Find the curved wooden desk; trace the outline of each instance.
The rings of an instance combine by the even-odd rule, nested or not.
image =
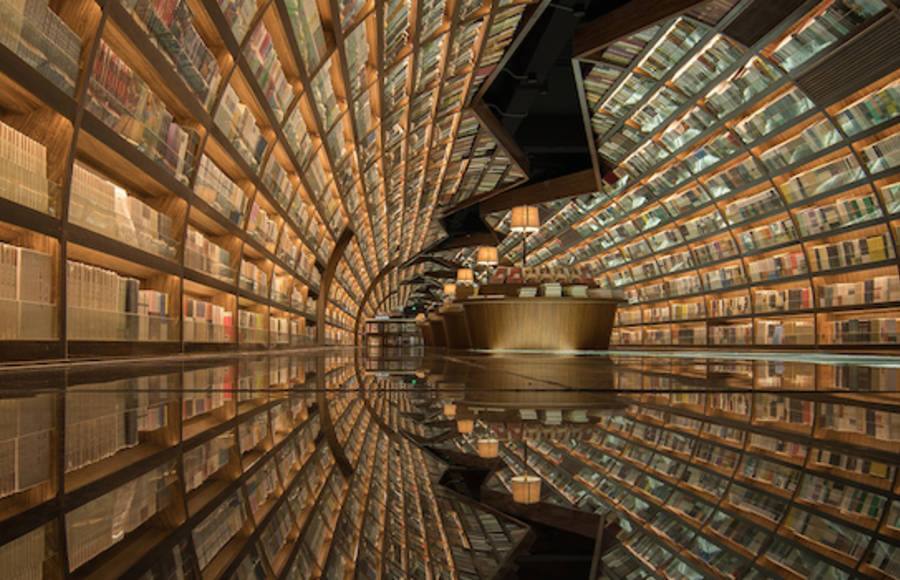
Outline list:
[[[472,348],[493,350],[504,349],[552,350],[608,350],[617,305],[622,301],[615,299],[593,298],[507,298],[497,298],[468,299],[460,302],[464,308]]]
[[[443,323],[446,340],[446,347],[453,349],[466,349],[471,348],[469,335],[463,306],[459,304],[452,304],[442,307],[439,311],[443,319]]]
[[[438,347],[446,347],[446,337],[444,329],[443,317],[437,314],[433,313],[428,315],[428,323],[431,328],[433,342],[433,346]]]

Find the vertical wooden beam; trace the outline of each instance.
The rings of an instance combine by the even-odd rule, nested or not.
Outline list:
[[[325,346],[325,334],[324,330],[325,320],[325,311],[328,301],[329,290],[338,265],[346,248],[349,244],[354,235],[353,231],[349,228],[345,228],[338,238],[330,256],[325,269],[322,275],[317,302],[316,331],[316,345],[321,346]]]

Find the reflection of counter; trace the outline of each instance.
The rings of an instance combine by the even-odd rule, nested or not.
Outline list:
[[[446,338],[446,347],[453,349],[466,349],[470,348],[470,341],[463,306],[459,304],[450,304],[440,309],[440,313],[443,318],[444,330]]]
[[[431,328],[431,332],[433,341],[433,346],[438,347],[446,347],[446,338],[444,328],[443,317],[437,314],[433,313],[428,315],[428,323]]]
[[[619,300],[600,298],[519,298],[505,297],[468,299],[458,302],[464,306],[472,348],[483,349],[604,350],[608,348],[616,310]]]

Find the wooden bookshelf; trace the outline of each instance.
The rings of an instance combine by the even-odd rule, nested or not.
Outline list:
[[[598,146],[592,152],[595,167],[613,167],[604,175],[597,174],[599,192],[594,197],[545,204],[550,216],[539,231],[528,236],[529,267],[584,267],[601,286],[622,288],[632,304],[614,332],[620,346],[756,346],[766,348],[816,347],[874,349],[895,347],[895,331],[837,342],[833,328],[893,322],[894,299],[887,289],[898,284],[894,214],[895,155],[897,74],[894,70],[826,97],[809,91],[805,79],[820,73],[851,40],[860,47],[869,41],[869,31],[896,16],[893,3],[878,2],[858,11],[831,0],[805,3],[749,46],[727,36],[739,28],[745,7],[738,3],[710,18],[688,12],[621,39],[574,63],[588,138]],[[521,236],[509,236],[498,248],[508,261],[521,261]],[[852,256],[836,255],[825,268],[818,266],[826,253],[846,245]],[[487,217],[504,233],[507,213]],[[472,252],[462,251],[455,257],[465,261]],[[669,321],[659,318],[668,307]]]
[[[86,258],[75,246],[94,253],[94,263],[117,257],[144,267],[140,288],[159,290],[155,281],[165,275],[172,329],[169,351],[241,347],[239,331],[227,339],[184,331],[183,298],[198,299],[225,309],[224,317],[237,318],[244,297],[257,309],[280,308],[312,324],[311,311],[257,292],[244,296],[238,275],[246,263],[263,264],[269,290],[276,276],[292,278],[301,293],[319,300],[319,277],[343,228],[351,227],[356,239],[337,282],[347,295],[322,297],[351,318],[369,281],[393,259],[408,258],[435,236],[431,221],[435,207],[525,179],[523,170],[465,106],[511,42],[527,2],[506,3],[474,1],[390,6],[377,2],[353,4],[283,0],[260,2],[250,8],[201,0],[183,0],[173,15],[142,2],[79,0],[54,9],[35,3],[46,15],[39,31],[25,21],[35,52],[17,51],[16,30],[4,42],[2,120],[14,133],[13,143],[37,142],[36,156],[21,178],[26,188],[1,194],[5,227],[47,236],[58,277],[54,287],[55,331],[41,342],[22,335],[3,350],[11,358],[62,357],[79,352],[77,320],[68,321],[66,262]],[[164,257],[122,231],[122,215],[113,208],[105,230],[85,213],[72,168],[81,166],[172,221],[165,236],[172,241]],[[188,238],[199,234],[229,254],[214,276],[221,284],[197,274],[194,248],[188,251]],[[108,352],[159,351],[159,346],[128,339],[109,346]],[[45,253],[47,243],[12,232],[1,240]],[[336,341],[349,342],[349,318],[324,323]],[[453,144],[467,142],[474,133],[477,146],[469,151]],[[398,228],[396,244],[387,243]],[[128,266],[115,272],[131,275]]]

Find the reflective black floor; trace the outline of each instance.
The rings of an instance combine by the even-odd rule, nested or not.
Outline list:
[[[3,578],[588,578],[835,578],[900,576],[900,358],[829,355],[630,351],[576,355],[310,349],[278,354],[5,367],[0,370],[0,573]]]

